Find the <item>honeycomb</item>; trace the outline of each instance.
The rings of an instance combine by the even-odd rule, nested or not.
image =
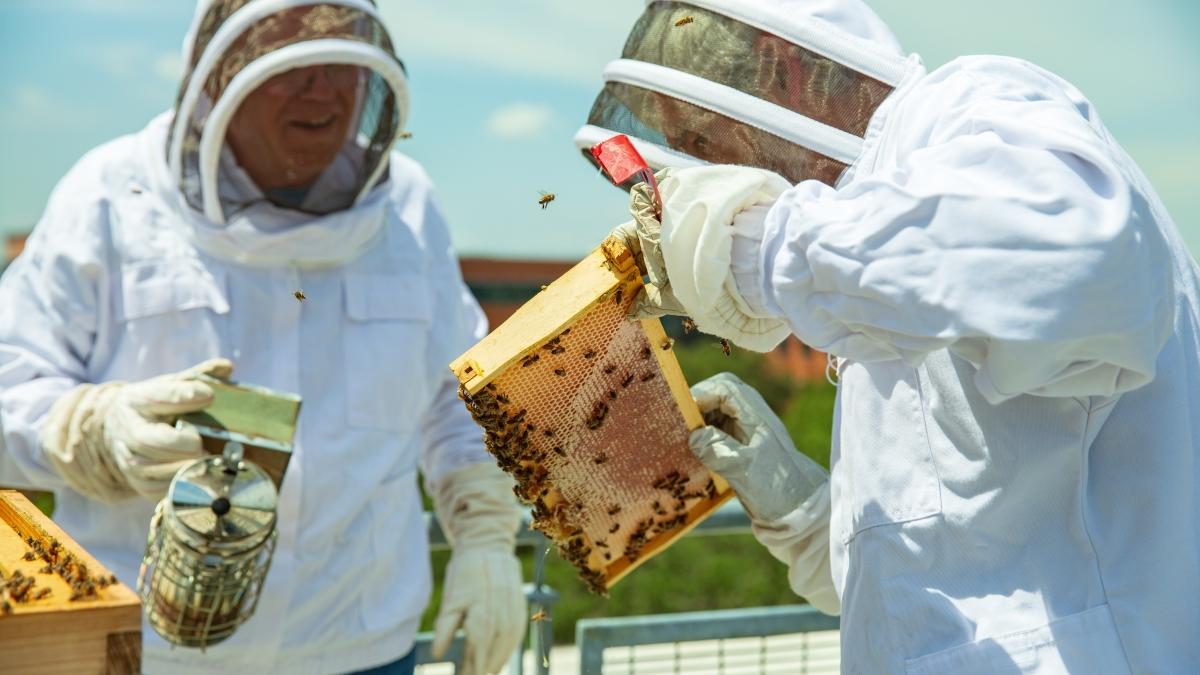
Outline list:
[[[524,347],[484,382],[475,379],[473,392],[465,381],[461,393],[477,422],[485,429],[485,442],[501,468],[515,477],[517,497],[533,508],[534,526],[555,542],[560,555],[580,569],[580,575],[593,591],[603,594],[619,579],[668,545],[732,494],[726,485],[703,467],[687,447],[691,425],[681,406],[691,406],[694,420],[700,418],[683,382],[671,346],[658,321],[632,321],[625,316],[641,284],[637,274],[622,276],[615,271],[612,285],[580,300],[587,305],[562,327]],[[527,317],[514,316],[510,321],[524,322],[537,332]],[[682,386],[683,396],[671,386],[672,378]]]

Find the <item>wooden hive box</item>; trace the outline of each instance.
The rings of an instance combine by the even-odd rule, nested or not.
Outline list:
[[[643,282],[629,249],[611,237],[603,245],[528,302],[498,328],[450,365],[461,383],[460,392],[477,422],[485,429],[485,442],[501,468],[516,478],[515,493],[533,508],[534,526],[556,542],[560,554],[575,565],[591,589],[601,594],[689,530],[733,494],[725,482],[705,469],[687,447],[689,432],[705,424],[675,358],[671,342],[658,319],[631,321],[626,315]]]
[[[121,674],[141,672],[141,610],[138,596],[115,577],[17,491],[0,490],[0,603],[0,671],[19,673],[100,673]],[[74,579],[83,579],[78,597],[72,601]]]

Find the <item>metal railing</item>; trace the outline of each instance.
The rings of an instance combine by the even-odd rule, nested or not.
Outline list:
[[[838,629],[838,618],[824,615],[807,606],[786,606],[649,616],[581,620],[576,626],[577,646],[581,651],[581,673],[600,673],[603,650],[609,647],[775,635]],[[551,616],[559,595],[547,585],[530,583],[523,588],[532,614],[545,610],[546,620],[530,623],[527,644],[519,647],[509,660],[509,675],[523,675],[526,648],[534,655],[548,655],[552,633]],[[686,536],[715,536],[750,532],[750,519],[737,501],[730,501],[720,507]],[[434,660],[430,651],[432,633],[421,633],[416,642],[417,664],[458,663],[462,652],[461,634],[446,655]],[[517,546],[532,547],[538,567],[544,566],[549,542],[540,532],[529,529],[530,514],[526,513],[518,531]],[[431,551],[449,550],[449,545],[433,513],[425,513]],[[534,658],[534,673],[545,675],[549,672],[549,663],[542,658]]]
[[[705,669],[721,673],[732,667],[749,668],[766,673],[768,652],[765,637],[796,634],[839,629],[839,619],[821,613],[811,606],[796,605],[597,619],[582,619],[576,625],[576,645],[580,653],[580,674],[585,675],[602,675],[605,671],[605,651],[610,648],[673,644],[674,648],[638,658],[637,663],[655,672],[681,673],[697,668],[695,655],[686,658],[679,648],[680,643],[718,641],[715,650],[706,660],[716,662]],[[788,672],[806,672],[809,666],[828,665],[829,657],[825,654],[810,659],[809,646],[804,643],[788,654]],[[726,641],[740,638],[759,638],[764,641],[757,646],[737,651],[725,649]],[[633,648],[626,651],[628,662],[624,672],[636,673]]]

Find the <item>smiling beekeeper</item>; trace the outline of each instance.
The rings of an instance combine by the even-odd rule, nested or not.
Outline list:
[[[128,585],[135,581],[152,512],[177,468],[200,454],[199,438],[170,426],[171,416],[206,406],[213,391],[187,377],[197,371],[238,379],[303,396],[295,450],[280,496],[278,546],[256,613],[232,638],[206,650],[170,649],[151,629],[143,630],[146,672],[263,673],[412,672],[414,637],[432,587],[417,473],[422,474],[453,547],[434,649],[443,649],[461,624],[467,635],[465,672],[497,671],[523,635],[524,603],[513,545],[519,516],[509,480],[488,457],[445,364],[485,334],[485,319],[463,282],[428,177],[414,161],[390,150],[409,109],[405,74],[373,4],[364,0],[217,0],[201,2],[184,50],[187,70],[174,111],[155,118],[142,132],[107,143],[85,156],[57,186],[26,250],[0,282],[0,410],[7,466],[16,468],[15,481],[56,491],[56,521]]]
[[[842,612],[842,669],[857,673],[1185,673],[1200,667],[1200,339],[1198,269],[1154,190],[1076,87],[1017,58],[964,57],[932,72],[904,53],[887,27],[859,0],[649,2],[576,140],[581,148],[625,132],[655,168],[672,167],[660,181],[664,219],[657,223],[643,185],[632,193],[633,222],[616,230],[640,251],[652,285],[639,301],[643,314],[688,314],[702,330],[766,352],[791,333],[831,355],[839,380],[830,476],[795,450],[783,427],[756,392],[731,376],[718,376],[693,388],[702,409],[729,414],[731,423],[694,432],[692,446],[707,467],[727,477],[752,515],[759,540],[788,565],[791,587],[825,611]]]

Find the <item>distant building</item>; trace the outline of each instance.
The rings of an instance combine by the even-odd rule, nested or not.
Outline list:
[[[2,272],[12,260],[16,258],[23,250],[28,235],[27,233],[11,234],[5,239],[4,257],[0,262],[0,272]]]

